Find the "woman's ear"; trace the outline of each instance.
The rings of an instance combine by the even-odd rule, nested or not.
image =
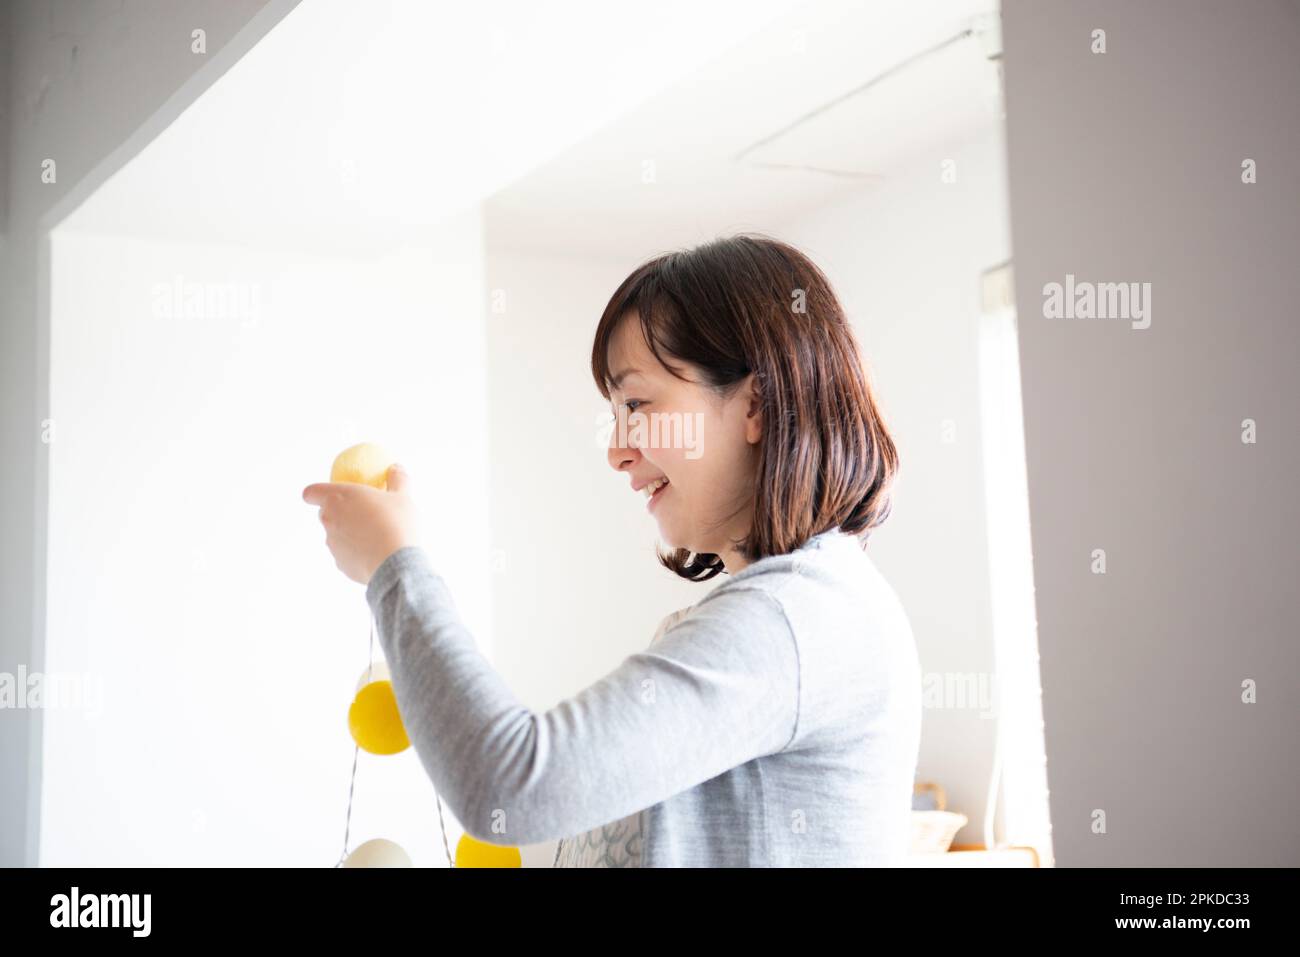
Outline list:
[[[763,412],[762,397],[757,373],[751,373],[745,381],[743,387],[746,398],[747,406],[745,426],[747,442],[752,445],[758,444],[763,434]]]

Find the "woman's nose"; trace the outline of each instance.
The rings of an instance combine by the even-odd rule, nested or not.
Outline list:
[[[627,450],[618,451],[611,449],[609,456],[609,460],[612,467],[617,471],[623,471],[631,468],[634,464],[633,454]]]
[[[615,420],[612,425],[607,453],[607,458],[611,467],[618,471],[624,471],[634,466],[640,457],[640,452],[630,441],[628,435],[620,434],[619,422]]]

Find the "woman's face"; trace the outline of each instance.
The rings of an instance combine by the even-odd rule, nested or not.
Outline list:
[[[758,446],[762,433],[761,414],[751,375],[725,400],[702,383],[697,369],[683,362],[678,370],[692,381],[682,381],[662,366],[648,347],[635,314],[627,313],[617,326],[609,347],[609,367],[615,384],[610,393],[615,419],[608,450],[608,461],[615,470],[627,472],[641,502],[646,502],[645,490],[654,480],[667,478],[668,483],[647,502],[666,546],[721,555],[728,573],[737,571],[746,564],[731,543],[750,534]]]

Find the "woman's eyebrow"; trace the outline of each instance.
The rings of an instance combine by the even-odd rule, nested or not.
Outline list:
[[[614,389],[618,389],[625,378],[631,375],[642,375],[639,369],[630,368],[622,371],[611,377],[611,384]]]

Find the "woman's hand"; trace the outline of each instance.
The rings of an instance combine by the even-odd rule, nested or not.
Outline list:
[[[320,506],[319,518],[326,531],[326,545],[334,556],[337,567],[353,580],[365,585],[386,558],[402,547],[417,544],[417,514],[409,489],[409,476],[400,465],[392,465],[386,476],[387,490],[351,483],[317,483],[304,488],[303,498],[307,503]]]

